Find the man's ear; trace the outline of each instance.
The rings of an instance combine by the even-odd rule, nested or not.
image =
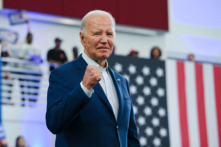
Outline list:
[[[79,33],[80,37],[80,40],[83,46],[85,47],[85,37],[83,33],[81,32]]]

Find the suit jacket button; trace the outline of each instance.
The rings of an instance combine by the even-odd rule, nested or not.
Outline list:
[[[120,127],[116,126],[116,130],[119,130],[119,128]]]

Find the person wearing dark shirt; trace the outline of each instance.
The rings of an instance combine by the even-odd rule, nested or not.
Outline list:
[[[72,51],[73,51],[73,60],[77,59],[78,57],[78,48],[75,46]]]
[[[67,57],[64,51],[60,49],[60,47],[62,40],[58,38],[56,38],[55,41],[55,48],[49,50],[47,55],[47,59],[50,64],[50,69],[49,67],[50,71],[51,71],[57,67],[67,62]]]

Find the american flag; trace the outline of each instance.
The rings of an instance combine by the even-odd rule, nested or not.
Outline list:
[[[168,60],[164,61],[143,59],[130,57],[114,56],[109,59],[109,66],[127,78],[129,82],[133,101],[135,115],[139,132],[139,137],[141,146],[146,147],[221,147],[221,67],[216,65],[201,63],[197,63],[185,61]]]
[[[115,70],[121,74],[129,81],[130,85],[130,89],[132,97],[133,103],[133,107],[137,123],[139,134],[139,138],[141,146],[146,147],[168,147],[170,146],[168,125],[167,108],[166,94],[165,71],[165,63],[164,61],[141,59],[130,57],[114,56],[109,59],[109,65]]]
[[[167,92],[167,96],[169,120],[171,147],[221,147],[221,66],[204,63],[182,62],[184,61],[166,60],[166,68]]]

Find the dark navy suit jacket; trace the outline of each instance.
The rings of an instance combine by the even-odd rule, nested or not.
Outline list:
[[[88,98],[80,86],[80,82],[82,81],[86,68],[87,64],[84,60],[81,55],[75,60],[65,64],[53,70],[50,76],[49,83],[50,83],[48,91],[46,121],[48,129],[53,133],[56,134],[56,147],[140,147],[133,109],[132,105],[132,101],[127,80],[122,76],[110,68],[108,66],[108,69],[111,75],[115,86],[119,101],[119,107],[118,120],[116,121],[112,108],[104,92],[99,83],[99,82],[93,87],[94,91],[91,98]]]

